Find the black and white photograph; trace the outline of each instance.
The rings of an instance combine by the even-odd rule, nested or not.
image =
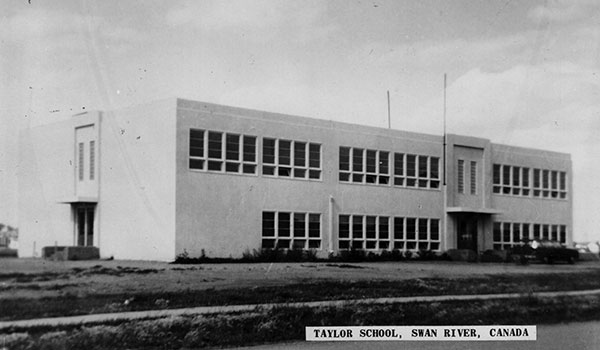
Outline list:
[[[600,70],[600,2],[595,0],[111,0],[0,0],[0,350],[43,349],[286,349],[309,350],[360,349],[600,349]]]

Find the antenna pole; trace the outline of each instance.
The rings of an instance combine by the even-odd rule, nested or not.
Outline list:
[[[388,128],[391,129],[391,124],[390,101],[390,94],[388,89],[387,94],[387,98],[388,116]]]
[[[443,184],[445,187],[446,183],[446,145],[447,147],[446,138],[446,104],[447,76],[445,72],[444,74],[444,79],[443,100],[443,166],[444,172]]]

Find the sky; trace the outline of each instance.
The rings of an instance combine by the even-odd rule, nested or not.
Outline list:
[[[493,142],[571,153],[573,162],[574,206],[574,239],[600,241],[600,183],[596,180],[600,167],[600,135],[600,2],[593,0],[570,1],[502,0],[376,0],[315,0],[293,1],[280,0],[116,1],[83,1],[0,0],[0,206],[0,222],[18,226],[17,200],[18,130],[65,119],[84,110],[116,109],[170,97],[180,97],[214,103],[387,128],[387,90],[391,95],[391,128],[442,135],[443,129],[443,76],[447,74],[447,132],[487,138]]]

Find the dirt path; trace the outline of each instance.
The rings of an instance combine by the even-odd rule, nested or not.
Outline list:
[[[492,300],[517,298],[530,296],[545,298],[569,296],[595,295],[600,293],[600,289],[593,290],[550,292],[543,292],[527,294],[517,293],[473,295],[450,295],[383,298],[325,301],[289,303],[258,304],[248,305],[237,305],[173,309],[101,314],[36,319],[0,322],[0,331],[12,327],[23,329],[42,326],[57,326],[91,324],[128,320],[151,319],[185,315],[201,315],[223,313],[243,312],[280,307],[321,307],[342,306],[352,304],[375,304],[398,303],[457,301]]]

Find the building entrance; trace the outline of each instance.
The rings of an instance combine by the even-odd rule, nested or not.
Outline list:
[[[95,205],[91,204],[80,204],[74,205],[75,217],[75,234],[76,232],[75,242],[77,246],[93,246],[94,240],[94,219]]]
[[[465,249],[472,250],[476,252],[478,251],[478,231],[479,221],[477,216],[473,214],[464,214],[458,216],[457,221],[457,249]]]

